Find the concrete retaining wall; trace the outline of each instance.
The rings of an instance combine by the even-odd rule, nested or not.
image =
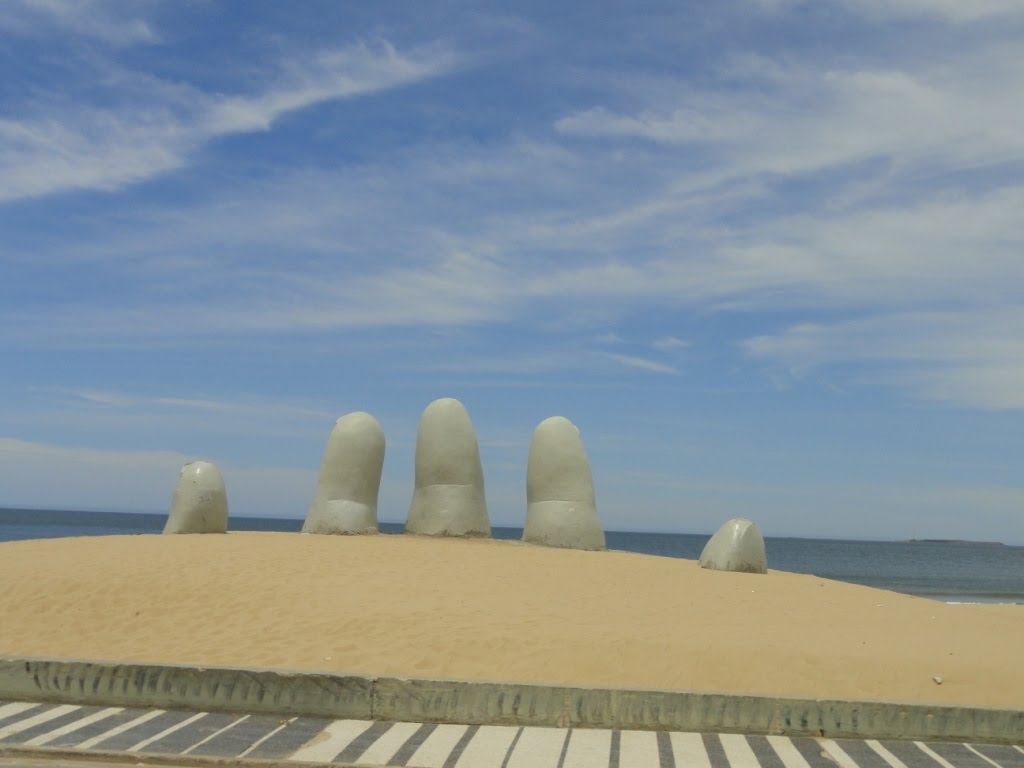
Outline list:
[[[891,703],[780,698],[711,693],[582,688],[513,683],[368,677],[331,673],[27,658],[0,658],[0,699],[114,705],[400,721],[727,732],[865,738],[900,738],[1024,743],[1024,711]]]

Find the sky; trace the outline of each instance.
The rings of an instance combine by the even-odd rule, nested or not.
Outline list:
[[[367,410],[383,424],[388,442],[379,506],[381,521],[404,522],[413,488],[413,457],[418,416],[432,399],[456,396],[470,411],[480,443],[491,523],[521,526],[525,513],[525,470],[532,429],[547,416],[564,415],[578,426],[591,462],[599,512],[606,529],[710,533],[732,516],[752,518],[766,535],[873,539],[958,538],[1024,543],[1024,4],[1015,0],[758,0],[615,2],[214,2],[210,0],[4,0],[0,19],[0,506],[166,512],[181,464],[199,457],[216,463],[225,477],[231,515],[302,517],[309,507],[326,438],[336,417]]]

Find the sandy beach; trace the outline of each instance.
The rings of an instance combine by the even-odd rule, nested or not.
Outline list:
[[[225,535],[92,537],[0,543],[0,654],[343,671],[364,674],[498,680],[1024,708],[1024,607],[1009,605],[952,605],[801,575],[771,571],[765,576],[704,571],[691,561],[629,553],[560,550],[503,541],[435,539],[401,536],[336,537],[278,533],[232,533]]]

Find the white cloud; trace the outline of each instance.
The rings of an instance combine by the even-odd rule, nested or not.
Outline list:
[[[1024,204],[1024,188],[1013,187],[969,198],[943,196],[907,207],[867,207],[813,216],[779,217],[737,232],[714,231],[716,241],[685,253],[666,253],[627,262],[588,258],[551,263],[531,262],[500,252],[501,231],[493,229],[475,237],[491,255],[482,256],[460,251],[380,266],[365,274],[348,274],[345,261],[325,261],[309,273],[290,262],[268,264],[268,273],[252,283],[274,294],[250,294],[244,264],[207,262],[211,285],[218,286],[217,275],[229,274],[238,291],[219,289],[218,302],[205,301],[206,292],[183,282],[179,301],[158,305],[142,301],[118,310],[98,306],[55,308],[43,314],[6,314],[3,335],[6,345],[180,344],[210,337],[212,327],[221,335],[272,331],[441,326],[473,328],[497,322],[559,323],[562,316],[580,319],[595,307],[599,312],[648,306],[652,303],[758,309],[841,310],[867,324],[871,338],[905,337],[905,323],[892,327],[891,317],[906,308],[965,304],[965,318],[989,301],[1015,307],[1024,278],[1024,262],[1019,257],[1024,227],[1017,213]],[[885,361],[890,367],[914,362],[925,348],[947,349],[948,354],[927,360],[927,371],[900,371],[900,385],[923,397],[982,407],[1015,407],[1019,378],[1008,355],[972,362],[970,355],[999,334],[1000,320],[984,324],[965,345],[946,346],[960,319],[924,325],[913,334],[914,341],[881,353],[866,342],[854,351],[847,349],[852,331],[819,324],[766,335],[746,345],[748,352],[799,372],[832,360]],[[499,357],[460,354],[460,360],[432,368],[439,373],[528,374],[593,367],[595,359],[551,347]],[[201,232],[207,220],[198,215],[185,225],[175,216],[142,238],[174,250],[195,251],[176,242],[176,232]],[[674,368],[659,361],[636,358],[654,372],[677,373]],[[406,370],[423,369],[422,360],[402,354]],[[262,216],[255,215],[248,234],[259,239]],[[330,219],[331,209],[314,210],[313,222]],[[437,248],[454,247],[460,238],[437,239]],[[321,188],[304,177],[308,193],[318,197]],[[364,224],[377,233],[387,233],[369,216]],[[275,199],[292,197],[278,188],[266,191]],[[607,327],[608,315],[596,315],[597,327]],[[382,234],[379,246],[386,250],[395,246]],[[205,215],[214,220],[223,213],[214,206]],[[515,231],[519,221],[513,216],[504,225]],[[153,279],[166,291],[167,283],[158,273]],[[661,347],[678,348],[674,342],[661,338]],[[389,217],[402,209],[384,205]],[[294,202],[301,203],[302,191],[296,186]]]
[[[779,334],[754,337],[742,342],[748,355],[785,367],[795,375],[804,375],[818,366],[840,363],[885,364],[881,371],[870,375],[877,381],[906,388],[918,397],[951,403],[957,406],[997,410],[1024,409],[1024,309],[1018,306],[995,309],[984,308],[882,315],[842,323],[795,325]]]
[[[537,275],[523,275],[523,290],[533,296],[619,299],[634,302],[649,300],[687,304],[709,303],[743,309],[816,308],[866,308],[952,301],[1011,300],[1024,280],[1024,262],[1018,255],[1024,231],[1018,212],[1024,203],[1024,187],[1012,187],[953,201],[941,197],[908,205],[883,204],[846,211],[783,216],[737,228],[713,230],[683,253],[669,248],[648,259],[592,259]]]
[[[30,119],[0,119],[0,202],[35,197],[69,189],[95,189],[109,191],[179,167],[193,140],[173,116],[165,112],[134,111],[122,114],[102,110],[84,109],[71,116]]]
[[[185,294],[192,293],[195,298],[177,297],[179,301],[156,306],[144,300],[137,305],[110,309],[95,306],[53,309],[42,318],[33,313],[9,316],[14,325],[0,330],[0,336],[11,345],[84,343],[88,344],[181,343],[185,340],[209,336],[212,328],[220,335],[248,334],[271,331],[386,328],[400,326],[471,326],[508,319],[510,311],[525,298],[517,293],[520,278],[498,261],[457,250],[433,259],[418,258],[354,276],[345,272],[345,263],[328,262],[336,271],[306,273],[290,263],[275,263],[259,282],[259,302],[253,301],[252,287],[241,282],[231,266],[204,265],[218,276],[231,275],[224,282],[240,286],[238,290],[223,290],[216,303],[201,298],[210,287],[203,284],[203,293],[192,292],[187,282],[178,287]]]
[[[935,63],[919,62],[912,66],[863,66],[856,68],[826,68],[800,63],[745,70],[739,83],[702,91],[682,81],[677,85],[673,104],[652,106],[633,113],[624,113],[600,106],[566,115],[554,124],[561,133],[573,136],[619,139],[641,139],[659,143],[704,146],[717,161],[710,179],[717,182],[755,174],[805,174],[846,167],[875,158],[892,158],[898,168],[918,164],[947,169],[966,168],[1018,159],[1024,155],[1024,136],[1019,129],[1024,122],[1024,106],[1006,97],[1024,75],[1024,56],[1017,45],[996,45],[972,51],[960,51]]]
[[[878,19],[888,19],[904,17],[931,17],[951,22],[968,22],[1003,16],[1021,16],[1024,12],[1020,3],[1015,0],[973,0],[969,3],[958,0],[845,0],[845,5],[856,12]]]
[[[187,411],[198,413],[237,414],[263,418],[310,419],[322,422],[341,415],[322,408],[317,408],[290,402],[275,402],[238,396],[229,400],[221,400],[207,397],[185,396],[159,396],[132,394],[114,391],[51,386],[33,388],[34,392],[54,397],[72,404],[78,403],[112,409],[137,410]]]
[[[115,190],[183,166],[192,152],[211,139],[234,134],[268,130],[279,116],[315,104],[385,90],[444,74],[462,63],[457,55],[443,46],[427,46],[402,52],[383,41],[373,46],[361,43],[287,62],[280,65],[279,80],[255,95],[220,95],[126,74],[122,77],[134,88],[137,101],[125,107],[102,107],[84,103],[48,108],[36,105],[24,115],[0,117],[0,203],[73,189]]]
[[[893,19],[923,17],[954,23],[963,23],[979,21],[993,18],[1020,17],[1024,14],[1024,8],[1015,0],[977,0],[970,2],[961,2],[957,0],[842,0],[845,6],[854,12],[882,21]]]
[[[94,39],[113,45],[127,45],[156,42],[157,36],[146,20],[134,14],[150,4],[136,2],[131,4],[109,0],[6,0],[0,19],[0,29],[6,28],[20,34],[47,34],[57,31]]]
[[[685,348],[691,345],[690,343],[672,336],[664,336],[655,340],[650,344],[653,348],[661,350],[668,350]]]
[[[47,256],[54,263],[131,261],[131,280],[119,309],[90,303],[4,313],[1,333],[7,345],[193,343],[206,337],[281,331],[433,327],[467,328],[517,322],[563,330],[572,322],[594,343],[615,344],[616,334],[593,334],[653,305],[739,311],[834,312],[880,324],[909,310],[1019,303],[1024,276],[1024,186],[1015,183],[1024,154],[1024,106],[1007,96],[1024,77],[1019,46],[969,43],[919,61],[834,59],[830,67],[809,59],[728,61],[713,88],[673,79],[652,99],[638,89],[624,109],[614,90],[592,107],[563,117],[551,142],[533,138],[417,145],[346,168],[302,171],[219,190],[181,209],[125,209],[119,214],[132,224],[110,238],[57,244]],[[283,63],[277,76],[254,94],[220,95],[157,84],[140,110],[75,110],[76,123],[53,115],[0,121],[0,196],[36,195],[68,187],[114,189],[182,164],[196,146],[218,134],[265,130],[289,110],[437,76],[461,65],[460,57],[444,46],[397,50],[385,44],[356,45]],[[973,364],[949,356],[930,360],[913,390],[926,397],[1012,408],[1017,377],[1013,363],[999,356]],[[815,366],[848,340],[846,332],[822,322],[750,341],[747,350],[794,368]],[[524,355],[461,361],[449,370],[506,373],[556,370],[566,359],[550,349]],[[884,358],[858,354],[843,359],[911,364],[920,348],[903,345]],[[676,374],[663,362],[621,355],[604,358],[622,366]],[[650,343],[657,350],[678,349],[687,342],[669,336]],[[779,180],[809,184],[795,193],[779,189]],[[973,7],[999,10],[996,0]]]
[[[582,355],[573,350],[546,351],[540,354],[533,350],[525,354],[509,352],[499,357],[488,354],[473,356],[462,353],[455,359],[440,360],[424,364],[414,364],[410,366],[414,371],[429,373],[472,374],[486,374],[491,382],[494,376],[503,374],[516,378],[496,380],[501,385],[507,385],[510,380],[529,385],[529,381],[520,378],[531,379],[540,375],[585,368],[590,359],[587,355]],[[549,384],[551,380],[545,380],[545,384]]]
[[[671,366],[657,361],[639,357],[608,353],[605,353],[605,357],[625,367],[631,368],[664,374],[678,374],[678,370]]]
[[[319,103],[379,91],[445,74],[461,64],[460,58],[451,50],[439,45],[418,48],[401,53],[384,40],[375,46],[359,43],[340,49],[322,52],[305,61],[292,62],[283,68],[283,82],[255,97],[214,97],[199,121],[205,134],[212,136],[267,130],[280,115]]]
[[[1024,12],[1018,0],[977,0],[973,2],[964,2],[960,0],[830,0],[833,5],[840,6],[855,14],[875,21],[886,21],[896,19],[929,18],[955,24],[979,21],[991,18],[1021,16]],[[748,0],[751,4],[765,11],[776,12],[802,7],[810,4],[810,0]]]

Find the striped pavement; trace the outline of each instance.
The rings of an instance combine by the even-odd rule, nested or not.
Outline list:
[[[271,760],[305,763],[327,763],[438,768],[1024,768],[1024,747],[1011,745],[883,740],[859,740],[728,734],[413,723],[256,715],[0,701],[0,750],[7,747],[72,750]]]

